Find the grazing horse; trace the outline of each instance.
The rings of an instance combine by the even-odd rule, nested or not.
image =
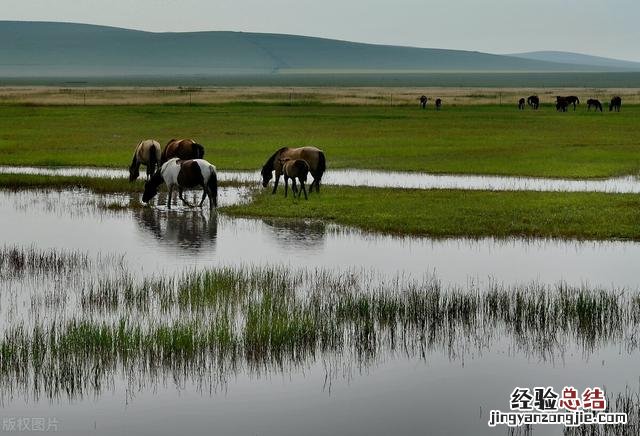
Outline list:
[[[609,107],[609,111],[615,110],[616,112],[620,112],[621,106],[621,97],[617,96],[616,96],[612,98]]]
[[[539,97],[535,95],[534,95],[527,97],[527,103],[532,109],[537,110],[539,107],[539,102],[540,104]]]
[[[580,100],[575,95],[571,95],[563,98],[567,101],[567,104],[572,104],[573,106],[573,110],[575,113],[576,107],[576,106],[580,104]]]
[[[156,140],[148,139],[139,143],[135,150],[132,162],[129,168],[129,181],[132,182],[136,180],[139,176],[139,169],[141,164],[145,164],[146,168],[147,180],[155,172],[156,168],[160,161],[161,157],[161,149],[160,145]]]
[[[599,110],[601,112],[604,110],[600,101],[596,99],[588,99],[587,102],[587,108],[589,112],[593,106],[596,112]]]
[[[428,97],[424,95],[423,95],[419,98],[420,104],[422,109],[426,109],[426,106],[428,101]]]
[[[159,171],[155,173],[145,184],[142,200],[145,204],[158,193],[159,186],[164,182],[167,186],[169,190],[168,199],[168,208],[171,209],[172,195],[174,187],[178,187],[179,197],[185,205],[191,206],[183,197],[183,189],[193,188],[199,186],[203,187],[203,195],[198,207],[202,207],[204,200],[208,196],[211,209],[217,206],[217,175],[215,166],[203,159],[183,160],[176,158],[172,158],[163,164]]]
[[[438,97],[435,101],[435,106],[436,110],[440,110],[442,105],[442,100],[439,98]]]
[[[520,98],[518,104],[518,109],[520,110],[524,110],[525,108],[525,98]]]
[[[324,152],[316,147],[305,147],[295,148],[283,147],[276,151],[266,162],[261,169],[261,174],[263,179],[262,186],[266,187],[273,176],[273,171],[275,171],[275,179],[272,194],[276,193],[280,177],[283,173],[283,167],[282,163],[283,159],[288,159],[292,160],[301,159],[306,161],[309,166],[309,171],[312,175],[314,179],[310,186],[309,191],[311,193],[315,184],[316,192],[319,192],[320,184],[322,176],[326,169],[326,162]]]
[[[570,104],[568,100],[565,97],[557,96],[556,103],[556,107],[557,111],[563,112],[567,112],[569,104]]]
[[[299,159],[294,160],[286,158],[287,159],[281,159],[285,184],[285,197],[287,197],[288,185],[288,180],[292,178],[292,188],[295,198],[297,194],[298,199],[303,191],[306,201],[308,198],[305,185],[309,171],[309,165],[305,160]],[[296,186],[296,177],[299,181],[301,186],[301,190],[298,190]]]
[[[204,147],[200,144],[191,139],[171,139],[167,144],[162,152],[161,160],[161,164],[163,164],[172,158],[177,158],[185,160],[192,159],[202,159],[204,156]]]

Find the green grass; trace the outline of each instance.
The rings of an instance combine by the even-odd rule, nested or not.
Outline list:
[[[637,128],[640,106],[625,106],[620,114],[607,113],[601,114],[587,113],[582,105],[576,113],[560,114],[548,106],[539,111],[518,111],[512,106],[446,106],[442,112],[422,111],[415,107],[296,105],[223,104],[219,105],[149,105],[77,107],[9,105],[0,105],[0,164],[51,166],[70,166],[85,165],[127,168],[136,143],[145,138],[158,138],[163,144],[172,137],[192,137],[206,146],[206,157],[222,170],[258,169],[275,149],[282,146],[317,145],[326,151],[329,168],[358,168],[456,173],[498,174],[555,177],[590,178],[639,173],[640,165],[640,132]]]
[[[486,191],[432,190],[408,190],[325,186],[320,196],[312,194],[308,201],[284,198],[281,189],[275,196],[266,190],[256,194],[252,203],[224,208],[225,212],[234,215],[259,217],[308,218],[332,221],[372,231],[401,234],[426,235],[437,237],[532,236],[589,239],[608,239],[615,238],[640,240],[640,197],[636,195],[589,193],[492,192]]]

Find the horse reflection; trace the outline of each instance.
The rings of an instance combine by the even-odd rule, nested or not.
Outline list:
[[[293,220],[281,219],[262,219],[262,222],[268,226],[272,232],[272,236],[279,245],[285,248],[295,248],[303,250],[320,248],[324,245],[327,234],[327,225],[319,221]]]
[[[208,248],[215,248],[217,236],[217,214],[207,216],[200,210],[185,210],[173,211],[147,207],[136,211],[136,221],[144,233],[150,234],[163,245],[180,248],[189,251],[198,251]]]

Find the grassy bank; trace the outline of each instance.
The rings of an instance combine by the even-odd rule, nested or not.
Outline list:
[[[557,237],[587,239],[640,239],[640,197],[633,195],[590,193],[489,192],[485,191],[433,190],[403,190],[347,187],[325,187],[320,196],[312,194],[309,200],[294,201],[292,197],[284,198],[281,190],[274,196],[265,190],[255,195],[254,201],[248,204],[224,208],[225,212],[236,215],[260,217],[309,218],[332,221],[373,231],[441,237],[458,236],[480,237],[489,236],[504,237],[515,236]]]
[[[206,146],[206,157],[223,170],[259,168],[273,151],[282,146],[317,145],[326,151],[330,168],[359,168],[457,173],[495,174],[583,178],[604,177],[623,174],[636,174],[640,168],[640,135],[636,127],[640,107],[625,105],[621,114],[586,112],[584,105],[576,112],[560,114],[548,105],[537,111],[517,111],[513,105],[453,106],[446,101],[442,112],[418,110],[415,106],[382,106],[230,104],[210,105],[56,106],[0,105],[3,121],[0,125],[0,164],[52,166],[102,166],[124,168],[128,166],[135,145],[143,138],[158,138],[163,144],[172,137],[193,137]]]

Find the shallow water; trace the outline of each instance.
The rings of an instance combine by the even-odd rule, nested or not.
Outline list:
[[[506,191],[588,192],[621,193],[640,193],[640,178],[633,176],[594,180],[551,179],[544,178],[468,175],[444,175],[409,172],[381,171],[347,169],[343,170],[333,169],[323,175],[323,184],[342,186],[358,186],[390,188],[435,189],[483,190]],[[63,168],[16,167],[0,166],[0,174],[35,174],[53,176],[70,176],[108,178],[128,178],[128,171],[104,168],[75,167]],[[261,181],[260,171],[219,171],[220,180],[253,184]]]
[[[337,363],[329,356],[318,356],[304,365],[278,371],[244,372],[233,373],[225,384],[213,386],[168,378],[130,390],[123,375],[97,394],[88,393],[84,398],[34,398],[33,392],[2,392],[6,402],[0,407],[0,417],[55,417],[58,432],[73,435],[98,434],[230,434],[295,435],[299,434],[410,435],[506,434],[505,428],[490,429],[487,424],[489,409],[508,410],[509,393],[517,386],[600,386],[614,393],[638,386],[638,350],[607,342],[590,351],[571,341],[553,355],[527,354],[506,336],[497,333],[486,349],[472,349],[456,358],[438,349],[422,357],[399,353],[384,354],[365,365],[343,358]],[[432,276],[448,287],[481,290],[492,281],[512,285],[535,282],[552,285],[560,282],[640,291],[640,277],[637,273],[640,243],[619,241],[600,242],[530,239],[440,239],[381,236],[320,222],[242,219],[181,207],[169,212],[164,206],[128,208],[135,203],[129,195],[97,195],[80,190],[44,192],[0,192],[0,228],[2,244],[86,251],[90,257],[109,255],[110,261],[93,265],[103,272],[123,265],[135,274],[153,276],[218,265],[288,265],[293,268],[320,267],[339,272],[364,269],[386,278],[399,274],[406,278]],[[48,292],[47,285],[28,282],[13,288],[14,307],[0,300],[0,310],[13,310],[11,323],[27,315],[35,300],[31,297],[22,300],[20,293]],[[245,199],[248,191],[225,187],[220,193],[220,204],[231,204]],[[535,435],[561,434],[559,427],[536,428]],[[3,298],[7,289],[0,287]],[[65,288],[64,281],[55,287]]]

